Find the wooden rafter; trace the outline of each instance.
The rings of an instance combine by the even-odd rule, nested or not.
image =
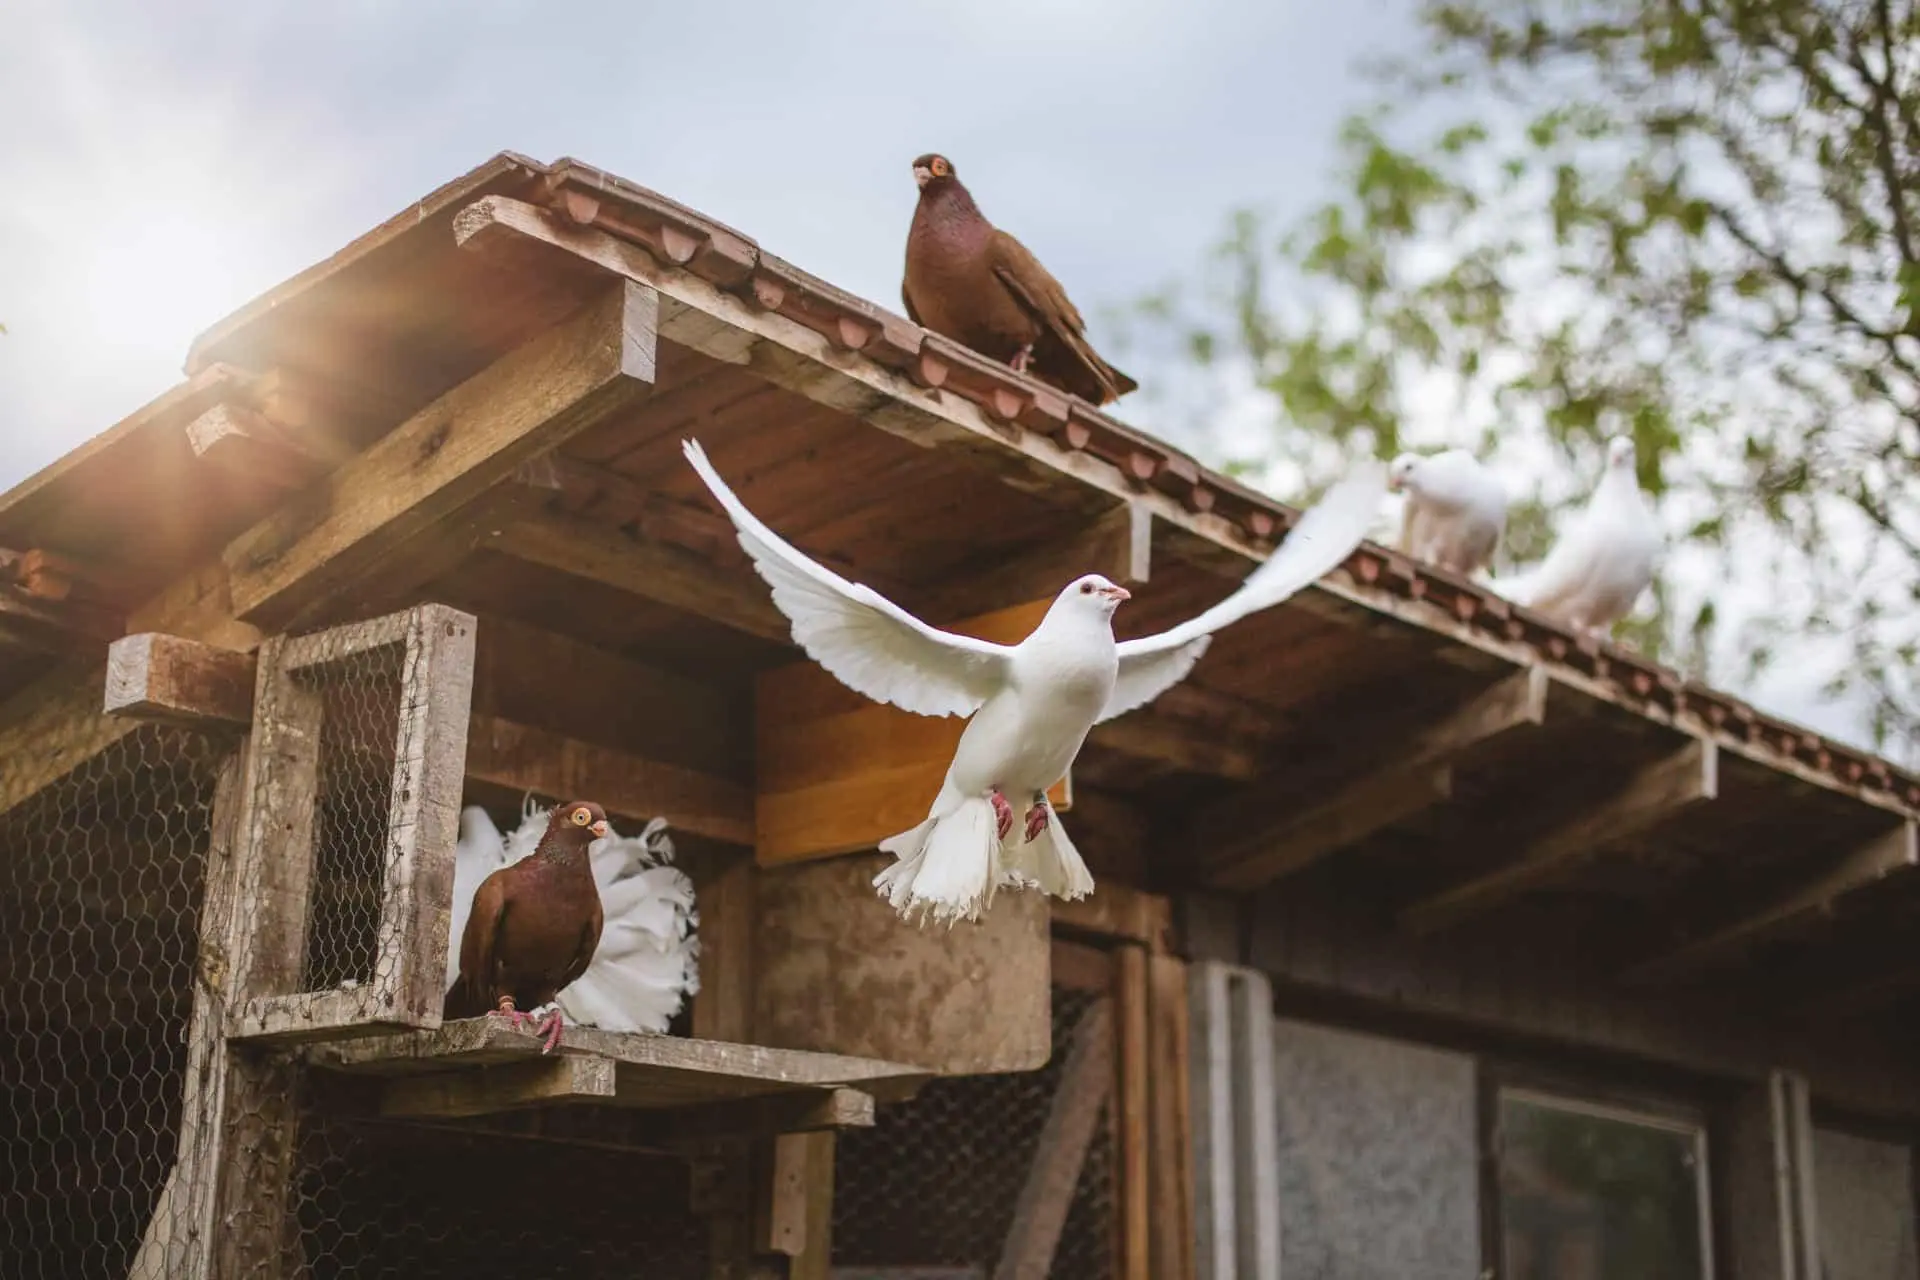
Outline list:
[[[1832,914],[1838,901],[1920,866],[1920,840],[1914,822],[1906,822],[1859,846],[1815,879],[1755,912],[1732,921],[1683,946],[1640,963],[1621,976],[1630,983],[1664,982],[1689,977],[1734,959],[1756,945]]]
[[[253,654],[240,653],[184,638],[155,633],[144,633],[123,638],[110,645],[102,711],[105,715],[207,729],[230,730],[251,725],[257,660]]]
[[[1418,935],[1450,927],[1561,877],[1613,845],[1663,823],[1691,805],[1716,798],[1718,750],[1712,741],[1694,739],[1681,749],[1638,771],[1621,791],[1535,840],[1506,865],[1446,890],[1402,911],[1401,926]]]
[[[1428,727],[1413,733],[1407,747],[1377,770],[1352,781],[1323,803],[1312,806],[1256,788],[1231,797],[1198,815],[1189,827],[1186,844],[1200,853],[1203,883],[1229,889],[1251,888],[1297,872],[1341,848],[1347,847],[1451,796],[1452,774],[1448,762],[1504,733],[1543,722],[1550,680],[1543,669],[1535,666],[1496,683]]]
[[[285,491],[302,488],[326,467],[324,461],[301,446],[297,437],[261,415],[236,405],[218,402],[185,426],[185,433],[192,452],[205,465],[247,481],[262,482]]]

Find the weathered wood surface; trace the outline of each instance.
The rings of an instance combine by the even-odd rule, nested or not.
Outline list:
[[[1117,1146],[1116,1179],[1119,1250],[1114,1271],[1125,1280],[1149,1280],[1152,1274],[1152,1216],[1151,1141],[1152,1103],[1149,958],[1144,947],[1124,943],[1115,949],[1115,975],[1114,1012],[1117,1036],[1118,1093],[1113,1126]]]
[[[1053,1260],[1084,1161],[1102,1110],[1112,1095],[1114,1075],[1114,1020],[1111,999],[1103,997],[1087,1008],[1077,1026],[1016,1207],[993,1280],[1044,1280],[1051,1273]]]
[[[98,756],[138,727],[138,722],[103,715],[104,666],[76,664],[54,671],[0,705],[0,757],[7,765],[0,773],[0,814],[7,811]]]
[[[1200,852],[1205,883],[1221,888],[1248,889],[1297,872],[1332,854],[1452,796],[1450,761],[1502,735],[1543,722],[1550,683],[1545,669],[1535,666],[1501,680],[1401,743],[1386,761],[1318,804],[1301,802],[1299,798],[1272,794],[1273,788],[1251,787],[1200,813],[1190,824],[1186,840]]]
[[[298,438],[257,413],[236,405],[222,403],[213,405],[186,426],[185,431],[191,452],[206,465],[241,479],[260,482],[284,491],[302,488],[326,468],[322,460],[300,447]]]
[[[1731,1106],[1725,1128],[1726,1151],[1715,1166],[1724,1172],[1728,1232],[1722,1247],[1730,1265],[1728,1273],[1744,1280],[1827,1280],[1822,1264],[1815,1192],[1814,1137],[1807,1081],[1790,1073],[1773,1072]]]
[[[1713,800],[1718,793],[1716,745],[1710,741],[1696,739],[1636,773],[1622,790],[1532,842],[1506,865],[1448,889],[1404,910],[1400,917],[1403,927],[1420,934],[1447,928],[1565,875],[1578,865],[1604,854],[1609,846],[1658,826],[1694,804]]]
[[[611,1032],[589,1027],[570,1027],[558,1052],[609,1059],[619,1067],[619,1092],[639,1098],[650,1092],[665,1107],[793,1090],[850,1086],[886,1099],[906,1095],[930,1076],[924,1068],[868,1058],[645,1034]],[[385,1076],[400,1076],[539,1060],[543,1039],[529,1030],[514,1030],[498,1018],[485,1017],[448,1022],[436,1029],[368,1037],[306,1047],[306,1061],[326,1069]]]
[[[1715,966],[1731,962],[1753,946],[1832,914],[1838,901],[1877,885],[1890,876],[1904,874],[1920,866],[1920,832],[1908,821],[1859,847],[1829,870],[1758,911],[1732,921],[1672,951],[1635,966],[1621,976],[1633,983],[1664,982],[1691,977]]]
[[[617,1101],[615,1061],[583,1055],[560,1055],[466,1071],[435,1072],[393,1078],[383,1089],[379,1110],[387,1118],[459,1118],[568,1103]]]
[[[919,716],[865,699],[810,661],[762,673],[757,688],[757,754],[756,857],[763,867],[869,849],[881,840],[919,824],[938,792],[966,723],[962,718]],[[1000,643],[1017,643],[1035,627],[1052,602],[1049,598],[1007,608],[952,626],[958,632]],[[1070,790],[1065,779],[1048,792],[1057,810],[1069,809]]]
[[[757,871],[750,857],[743,855],[699,891],[700,990],[693,998],[692,1015],[693,1034],[701,1039],[743,1043],[753,1038],[754,1000],[753,972],[757,917]]]
[[[226,731],[251,725],[256,667],[254,655],[235,652],[181,637],[145,632],[117,640],[109,647],[103,711],[107,715],[206,730]]]
[[[639,818],[664,817],[672,828],[747,847],[753,841],[754,796],[747,786],[672,764],[639,758],[621,751],[483,713],[472,716],[466,744],[465,772],[469,778],[561,799],[590,796],[610,812]]]
[[[891,859],[875,854],[758,869],[758,915],[755,930],[755,1039],[767,1044],[915,1063],[937,1073],[962,1075],[1035,1069],[1047,1061],[1051,1048],[1050,938],[1047,900],[1033,892],[1002,892],[980,922],[919,929],[901,919],[875,891],[870,881]]]
[[[520,1107],[464,1117],[404,1116],[409,1123],[464,1132],[481,1132],[525,1140],[613,1150],[689,1154],[718,1142],[791,1133],[873,1127],[876,1111],[874,1096],[862,1089],[838,1086],[792,1090],[667,1109],[652,1105],[628,1106],[598,1098],[579,1098],[568,1104]],[[517,1070],[517,1063],[458,1072],[392,1077],[381,1085],[378,1108],[417,1082],[451,1078],[468,1079]],[[561,1054],[559,1062],[612,1064],[606,1060]],[[538,1061],[549,1065],[557,1059],[543,1058]]]
[[[1089,897],[1073,901],[1049,899],[1052,923],[1057,928],[1140,944],[1151,953],[1164,952],[1170,947],[1172,935],[1172,904],[1168,898],[1131,887],[1123,883],[1107,881],[1098,884]]]
[[[1148,960],[1149,1010],[1149,1077],[1152,1096],[1149,1129],[1151,1263],[1148,1271],[1155,1280],[1191,1280],[1195,1261],[1194,1180],[1196,1176],[1192,1124],[1191,1031],[1188,1001],[1188,972],[1186,963],[1174,955],[1151,955]]]

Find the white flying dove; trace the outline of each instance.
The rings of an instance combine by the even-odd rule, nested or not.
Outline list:
[[[1412,557],[1468,577],[1490,561],[1506,527],[1508,497],[1500,481],[1468,451],[1456,449],[1425,456],[1408,453],[1396,457],[1389,471],[1388,489],[1406,493],[1400,549]]]
[[[1604,473],[1585,507],[1572,516],[1542,564],[1507,583],[1494,583],[1508,598],[1595,640],[1604,638],[1614,623],[1628,614],[1652,580],[1663,542],[1653,511],[1639,487],[1635,470],[1635,449],[1631,440],[1622,436],[1609,442]]]
[[[1215,630],[1280,602],[1339,566],[1360,543],[1385,493],[1383,469],[1369,461],[1304,515],[1278,550],[1230,596],[1187,622],[1161,634],[1116,643],[1110,620],[1130,592],[1095,573],[1070,582],[1027,638],[1011,647],[947,632],[924,623],[868,587],[850,582],[796,550],[753,515],[715,472],[697,442],[685,441],[685,454],[735,524],[739,538],[807,654],[854,691],[917,714],[971,716],[926,821],[879,844],[898,859],[873,882],[901,915],[941,920],[977,919],[1001,884],[1029,886],[1072,901],[1093,891],[1093,880],[1046,799],[1046,790],[1067,773],[1092,726],[1148,703],[1188,674],[1205,651]],[[1009,797],[1029,806],[1019,834]]]

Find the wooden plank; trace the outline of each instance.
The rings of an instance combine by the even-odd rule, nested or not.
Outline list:
[[[248,483],[261,483],[286,491],[301,489],[325,469],[325,463],[301,447],[296,438],[259,414],[233,404],[216,403],[186,425],[185,432],[192,454],[205,465]]]
[[[951,582],[921,597],[917,613],[936,624],[989,612],[1009,598],[1052,599],[1074,579],[1094,571],[1125,587],[1145,586],[1151,574],[1152,511],[1144,502],[1129,499],[1090,519],[1068,536],[1043,539],[1036,547],[1011,558],[999,557],[992,564],[971,573],[963,568]]]
[[[1103,997],[1085,1010],[1075,1031],[1037,1144],[994,1275],[994,1280],[1046,1280],[1101,1110],[1113,1089],[1114,1022],[1110,997]]]
[[[1115,1273],[1124,1280],[1149,1280],[1152,1275],[1151,1232],[1152,1209],[1150,1124],[1151,1106],[1150,992],[1147,953],[1143,947],[1126,943],[1115,949],[1115,1014],[1117,1038],[1118,1092],[1114,1129],[1117,1142],[1117,1221],[1119,1245]]]
[[[957,717],[925,717],[870,702],[809,661],[760,674],[756,699],[757,777],[755,851],[761,866],[777,865],[873,848],[881,840],[919,824],[939,789],[967,721]],[[1014,606],[952,625],[950,630],[1001,643],[1017,642],[1028,634],[1052,604],[1050,599]],[[1049,792],[1057,809],[1066,810],[1069,796],[1064,780]]]
[[[1738,958],[1753,946],[1830,915],[1839,901],[1920,865],[1920,831],[1909,821],[1868,841],[1818,877],[1758,911],[1748,914],[1672,951],[1640,963],[1622,974],[1622,980],[1634,984],[1661,983],[1684,979]]]
[[[1113,986],[1113,964],[1110,951],[1055,937],[1050,947],[1051,983],[1056,988],[1099,994],[1110,994]]]
[[[1504,734],[1543,722],[1550,683],[1545,668],[1535,666],[1495,683],[1409,738],[1389,759],[1316,806],[1271,788],[1251,788],[1196,814],[1184,840],[1202,852],[1203,882],[1218,888],[1247,889],[1290,875],[1450,797],[1452,775],[1446,763]]]
[[[1148,1033],[1152,1108],[1149,1129],[1150,1169],[1151,1273],[1155,1280],[1193,1280],[1195,1257],[1194,1185],[1195,1177],[1191,1105],[1190,1032],[1187,964],[1172,955],[1150,955],[1148,962],[1150,1013]]]
[[[8,763],[0,775],[0,814],[8,811],[95,758],[138,727],[138,722],[102,715],[104,666],[71,664],[45,676],[0,705],[0,759]]]
[[[1815,1170],[1812,1155],[1813,1130],[1807,1081],[1791,1073],[1774,1071],[1728,1108],[1723,1164],[1728,1230],[1724,1246],[1731,1274],[1746,1280],[1825,1280],[1820,1254],[1815,1199]]]
[[[765,1211],[759,1227],[757,1244],[761,1252],[783,1255],[791,1259],[787,1276],[826,1276],[829,1255],[834,1164],[834,1143],[831,1131],[781,1134],[771,1142],[770,1176]]]
[[[556,512],[541,512],[516,522],[491,543],[495,549],[514,558],[654,600],[763,639],[791,644],[790,626],[771,601],[764,587],[749,575],[719,573],[711,562],[679,546],[634,537],[608,525]]]
[[[570,1055],[462,1072],[453,1071],[396,1077],[384,1083],[378,1113],[389,1118],[457,1118],[566,1103],[612,1101],[615,1095],[616,1065],[612,1060],[576,1055]]]
[[[754,838],[754,797],[749,787],[675,765],[644,759],[603,746],[483,713],[471,717],[466,740],[465,775],[473,779],[565,800],[588,795],[610,812],[638,818],[665,817],[672,828],[738,845],[751,845]]]
[[[1305,869],[1334,852],[1348,847],[1452,797],[1453,771],[1449,765],[1423,764],[1370,775],[1342,790],[1333,800],[1304,812],[1293,824],[1254,843],[1241,839],[1222,847],[1217,857],[1213,848],[1202,846],[1203,885],[1222,890],[1250,890]]]
[[[1053,927],[1141,944],[1152,954],[1168,950],[1172,932],[1172,903],[1167,897],[1109,881],[1099,886],[1090,897],[1070,902],[1053,898],[1049,903]]]
[[[349,586],[389,549],[454,513],[535,456],[645,396],[654,378],[657,297],[645,287],[626,283],[610,290],[563,324],[542,333],[440,397],[328,476],[307,500],[279,511],[229,543],[223,554],[234,616],[253,623],[285,621],[303,605]]]
[[[797,1146],[803,1169],[805,1240],[800,1252],[792,1256],[787,1280],[828,1280],[831,1274],[833,1206],[835,1185],[837,1137],[832,1130],[782,1136],[776,1140],[779,1144]]]
[[[185,638],[150,632],[122,638],[109,647],[103,713],[130,720],[158,722],[207,731],[224,731],[252,725],[256,663],[254,655],[239,653]]]
[[[872,1094],[849,1087],[806,1089],[672,1108],[654,1106],[637,1096],[626,1106],[619,1102],[616,1072],[614,1100],[585,1099],[587,1106],[546,1106],[480,1115],[451,1124],[430,1124],[423,1126],[599,1149],[695,1155],[721,1141],[823,1130],[872,1127],[877,1109]],[[517,1070],[516,1064],[473,1069],[476,1077]],[[600,1060],[562,1054],[561,1062],[592,1062]],[[382,1088],[384,1093],[411,1077],[398,1077]],[[543,1065],[556,1059],[539,1059]]]
[[[1641,770],[1617,794],[1539,838],[1505,866],[1444,891],[1406,909],[1399,917],[1403,927],[1416,934],[1426,934],[1451,926],[1560,877],[1617,842],[1654,827],[1696,803],[1712,800],[1717,794],[1717,747],[1710,741],[1697,740]]]
[[[751,858],[742,856],[725,868],[715,879],[699,888],[700,990],[693,998],[692,1029],[696,1037],[709,1040],[740,1042],[752,1039],[754,1008],[753,981],[754,940],[756,925],[756,870]]]
[[[1049,912],[1043,897],[1031,892],[1001,893],[979,923],[962,922],[951,929],[920,929],[900,918],[870,884],[889,858],[872,854],[759,869],[754,939],[755,1039],[765,1044],[916,1063],[935,1073],[962,1075],[1037,1069],[1051,1052],[1051,1016]]]
[[[423,605],[409,612],[405,662],[386,827],[388,851],[372,987],[386,1012],[419,1026],[438,1026],[444,1001],[456,848],[458,842],[476,638],[476,621],[471,615],[440,605]]]
[[[728,1044],[653,1034],[612,1032],[590,1027],[568,1027],[562,1051],[601,1057],[620,1064],[619,1088],[624,1095],[630,1084],[636,1089],[652,1087],[663,1105],[756,1096],[796,1089],[854,1087],[888,1100],[907,1095],[929,1076],[925,1068],[875,1059],[743,1044]],[[436,1028],[315,1044],[302,1050],[306,1061],[331,1070],[381,1076],[394,1076],[539,1059],[545,1040],[530,1030],[515,1030],[496,1017],[450,1021]]]

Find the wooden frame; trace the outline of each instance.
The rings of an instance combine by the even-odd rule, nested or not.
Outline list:
[[[247,925],[237,984],[240,1000],[230,1017],[228,1035],[241,1040],[295,1040],[439,1025],[472,677],[475,623],[471,616],[442,606],[426,605],[377,620],[266,643],[258,663],[250,768],[253,797],[250,826],[240,853],[241,907]],[[386,823],[384,873],[372,970],[358,987],[321,992],[302,990],[317,857],[315,818],[324,714],[321,697],[308,672],[385,647],[403,650]]]

